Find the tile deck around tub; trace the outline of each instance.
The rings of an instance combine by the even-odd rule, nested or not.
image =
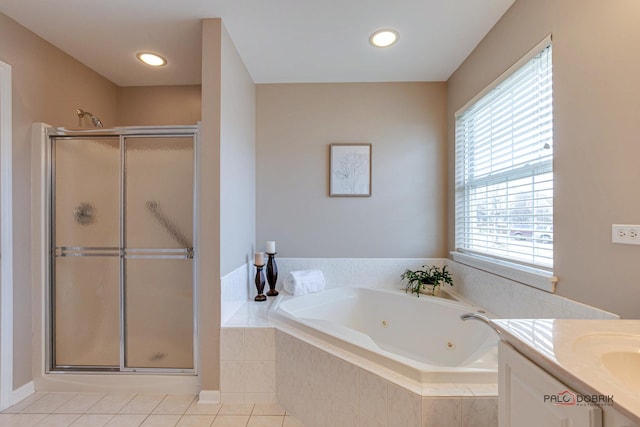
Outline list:
[[[197,404],[197,396],[189,395],[114,393],[55,393],[36,393],[4,411],[0,415],[0,426],[13,427],[47,426],[52,427],[134,427],[138,426],[153,427],[304,427],[300,421],[287,413],[278,404]]]

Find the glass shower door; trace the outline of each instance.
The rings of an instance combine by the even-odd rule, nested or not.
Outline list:
[[[159,130],[131,129],[119,134],[97,135],[51,134],[51,191],[49,321],[49,369],[62,371],[134,371],[194,373],[195,367],[194,250],[194,179],[195,129]]]
[[[120,241],[118,233],[120,218],[120,161],[119,138],[64,139],[53,139],[52,152],[55,167],[52,171],[53,256],[52,263],[54,282],[51,293],[52,327],[55,338],[52,343],[51,355],[53,367],[118,368],[120,364]]]
[[[194,369],[193,243],[194,167],[194,139],[190,137],[124,137],[125,169],[124,199],[125,208],[123,233],[124,251],[124,367],[128,369]]]

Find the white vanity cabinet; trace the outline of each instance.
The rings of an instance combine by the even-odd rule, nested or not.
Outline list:
[[[561,427],[640,427],[640,376],[634,375],[638,368],[637,354],[640,341],[640,320],[554,319],[486,319],[500,333],[501,341],[499,345],[499,427]],[[596,403],[591,407],[588,403],[592,398]]]
[[[499,349],[499,427],[603,427],[602,416],[602,410],[596,406],[557,405],[545,400],[545,396],[563,396],[563,392],[572,390],[519,353],[507,344],[501,341]]]

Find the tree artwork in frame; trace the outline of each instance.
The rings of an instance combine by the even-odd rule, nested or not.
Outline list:
[[[371,196],[371,144],[365,143],[336,143],[330,145],[330,196],[335,197],[367,197]]]

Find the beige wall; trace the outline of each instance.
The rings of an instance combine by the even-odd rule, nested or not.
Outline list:
[[[220,189],[221,225],[220,245],[221,251],[221,275],[224,276],[252,259],[255,239],[255,119],[256,102],[255,86],[229,35],[223,26],[222,37],[221,102],[221,158],[220,163],[221,185]]]
[[[195,125],[201,120],[201,85],[186,85],[184,86],[155,86],[133,87],[119,87],[118,92],[118,126],[186,125]]]
[[[248,73],[220,19],[205,19],[203,23],[202,120],[201,144],[199,157],[201,182],[199,274],[200,278],[199,325],[201,373],[202,390],[220,390],[219,350],[220,342],[220,293],[221,277],[246,263],[251,255],[255,238],[255,92],[254,85]]]
[[[632,318],[640,318],[640,247],[611,244],[611,223],[640,224],[640,202],[635,185],[640,179],[640,170],[636,160],[640,155],[636,122],[640,107],[640,86],[636,83],[640,70],[640,61],[634,53],[640,43],[640,27],[637,23],[640,12],[640,3],[633,0],[618,0],[610,2],[595,0],[518,0],[449,80],[448,106],[450,167],[449,178],[449,246],[453,250],[453,143],[454,112],[499,75],[549,33],[553,33],[554,100],[555,260],[555,273],[559,277],[558,294]]]
[[[202,26],[203,47],[202,60],[202,120],[200,140],[199,166],[200,172],[200,200],[198,205],[200,221],[199,228],[199,256],[198,272],[200,288],[198,304],[199,308],[198,319],[199,331],[200,373],[202,389],[212,391],[219,390],[220,283],[220,196],[220,152],[221,82],[220,75],[221,65],[222,23],[220,19],[205,19]]]
[[[345,84],[278,84],[257,86],[257,243],[260,248],[266,240],[276,240],[279,257],[441,257],[446,255],[446,192],[446,83],[351,83]],[[366,142],[372,144],[372,197],[329,197],[329,144],[336,142]]]
[[[32,334],[30,247],[30,127],[33,122],[46,122],[57,126],[76,127],[80,124],[74,110],[78,108],[86,109],[97,115],[107,124],[116,122],[117,87],[113,84],[7,17],[0,13],[0,60],[12,65],[13,107],[13,123],[14,245],[14,387],[18,387],[32,380],[31,368]]]

